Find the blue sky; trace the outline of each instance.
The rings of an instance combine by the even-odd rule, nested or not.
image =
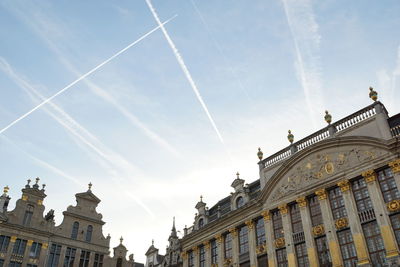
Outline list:
[[[324,126],[323,113],[328,108],[335,121],[371,103],[368,97],[368,87],[373,85],[392,116],[400,111],[400,1],[314,1],[310,0],[246,1],[152,0],[161,22],[178,15],[164,27],[181,55],[222,139],[218,138],[217,133],[161,30],[157,30],[106,65],[3,133],[0,139],[1,183],[11,187],[12,202],[21,196],[20,190],[29,178],[40,177],[47,186],[46,209],[56,209],[56,222],[61,223],[61,212],[74,202],[74,193],[86,190],[88,182],[93,182],[93,192],[103,200],[99,207],[107,223],[104,232],[112,235],[112,246],[117,246],[119,237],[123,235],[128,248],[137,260],[142,260],[152,238],[163,253],[174,215],[179,229],[193,222],[194,207],[201,194],[210,206],[233,190],[230,186],[237,170],[248,183],[258,178],[257,147],[261,147],[266,157],[287,145],[287,130],[291,128],[297,140]],[[0,128],[4,127],[106,59],[156,27],[157,23],[145,1],[12,1],[0,1]]]

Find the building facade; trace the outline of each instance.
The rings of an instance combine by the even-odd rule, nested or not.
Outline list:
[[[183,263],[183,267],[226,266],[254,267],[309,266],[315,267],[386,266],[399,266],[400,222],[400,114],[389,117],[384,105],[377,100],[377,93],[371,88],[370,96],[374,103],[334,123],[330,114],[326,112],[325,118],[328,126],[295,143],[293,134],[289,131],[289,146],[264,159],[260,148],[258,153],[259,179],[247,185],[238,175],[231,185],[235,191],[208,209],[202,199],[196,205],[197,211],[193,226],[187,228],[181,241]]]
[[[54,210],[50,210],[45,216],[44,211],[45,185],[39,186],[39,178],[36,178],[36,183],[31,186],[29,180],[22,192],[22,196],[17,202],[14,210],[8,212],[8,205],[10,201],[8,194],[9,187],[4,187],[4,192],[0,199],[0,267],[100,267],[140,267],[144,264],[135,263],[132,255],[126,260],[127,250],[123,245],[121,237],[120,245],[115,248],[113,257],[109,256],[110,236],[104,237],[102,228],[105,223],[102,219],[102,215],[95,210],[100,201],[93,193],[89,183],[89,189],[85,192],[76,194],[76,206],[70,206],[63,213],[63,220],[61,224],[56,226],[54,219]]]

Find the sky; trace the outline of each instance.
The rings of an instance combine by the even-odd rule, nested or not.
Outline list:
[[[230,186],[237,171],[247,184],[259,178],[256,150],[260,146],[266,157],[287,146],[287,131],[291,129],[296,141],[325,126],[324,111],[329,110],[334,122],[370,104],[368,86],[374,87],[391,116],[400,112],[400,2],[396,0],[379,1],[247,0],[202,1],[198,0],[42,1],[0,0],[0,143],[0,186],[10,186],[11,210],[28,178],[40,177],[46,188],[45,210],[55,209],[56,224],[61,223],[63,210],[75,203],[74,194],[86,191],[88,182],[93,182],[92,191],[102,200],[98,208],[105,222],[104,235],[111,234],[111,247],[118,246],[120,236],[137,261],[145,261],[144,254],[154,238],[155,245],[164,254],[174,215],[180,236],[185,225],[193,225],[196,204],[202,194],[209,208],[234,190]],[[22,116],[130,44],[132,46],[20,120]]]

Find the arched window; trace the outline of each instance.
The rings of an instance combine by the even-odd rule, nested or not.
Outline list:
[[[79,227],[79,222],[75,222],[74,221],[72,230],[71,234],[71,238],[73,239],[76,239],[78,235]]]
[[[202,228],[204,225],[204,221],[202,217],[198,222],[198,228]]]
[[[243,206],[244,205],[244,201],[243,196],[242,198],[241,196],[237,198],[236,201],[236,207],[239,208]]]
[[[117,260],[117,262],[116,267],[122,267],[122,259],[120,256]]]
[[[28,204],[24,215],[23,221],[23,225],[25,226],[29,226],[30,224],[33,213],[34,207],[33,205]]]
[[[91,225],[90,224],[87,228],[86,235],[86,242],[91,242],[92,234],[93,230],[93,226]]]

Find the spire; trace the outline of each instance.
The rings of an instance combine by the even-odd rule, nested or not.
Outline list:
[[[175,225],[175,217],[173,217],[173,225],[171,231],[170,238],[175,237],[177,237],[177,233]]]

